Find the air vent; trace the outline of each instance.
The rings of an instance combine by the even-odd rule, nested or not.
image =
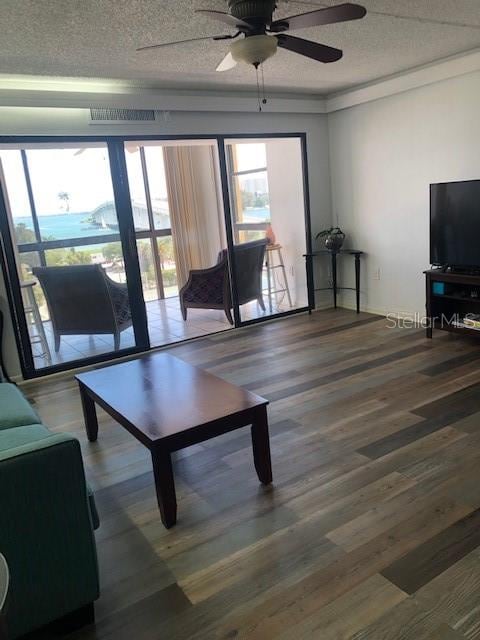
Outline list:
[[[129,123],[136,122],[142,123],[145,122],[155,122],[155,110],[108,108],[90,108],[90,120],[91,124],[111,124],[129,122]]]

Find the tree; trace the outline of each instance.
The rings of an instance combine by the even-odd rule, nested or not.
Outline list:
[[[18,245],[32,243],[36,242],[36,237],[34,231],[28,228],[25,223],[19,223],[15,225],[15,237]]]
[[[268,206],[269,204],[269,199],[268,194],[256,194],[254,201],[254,205],[252,205],[256,208],[264,208]]]
[[[160,261],[162,270],[165,269],[166,263],[174,263],[175,259],[172,237],[170,236],[157,239]]]
[[[62,203],[64,203],[64,207],[66,212],[70,212],[70,196],[68,192],[64,191],[60,191],[57,196]]]
[[[244,208],[249,208],[254,206],[254,202],[255,196],[252,192],[243,190],[241,192],[241,200]]]
[[[79,251],[74,248],[66,249],[61,248],[59,249],[52,249],[47,252],[47,262],[48,266],[63,266],[85,264],[91,264],[91,255],[86,251]]]
[[[103,255],[106,260],[110,262],[115,262],[119,261],[123,259],[123,254],[121,245],[118,241],[114,243],[110,243],[104,246],[102,250]]]

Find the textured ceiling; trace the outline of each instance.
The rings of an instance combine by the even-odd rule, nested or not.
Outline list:
[[[2,27],[0,42],[0,73],[132,80],[161,88],[228,89],[252,88],[256,78],[252,68],[241,66],[221,74],[213,71],[228,50],[228,43],[211,41],[182,44],[147,52],[135,52],[137,47],[154,43],[229,32],[221,24],[193,13],[195,8],[227,9],[224,0],[11,0],[0,0],[0,23]],[[264,65],[266,87],[280,91],[319,94],[334,93],[452,55],[480,47],[480,0],[358,0],[369,12],[364,20],[292,32],[296,35],[343,49],[345,54],[341,61],[325,65],[282,50]],[[279,0],[278,17],[309,11],[319,6],[340,4],[340,0],[316,0],[298,2]],[[441,24],[454,21],[457,25]],[[394,17],[386,14],[416,18]]]

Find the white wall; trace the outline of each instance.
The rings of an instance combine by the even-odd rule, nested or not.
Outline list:
[[[179,135],[206,135],[302,132],[307,133],[308,166],[310,182],[310,196],[312,220],[312,229],[314,233],[330,224],[331,212],[327,116],[319,114],[252,113],[218,112],[170,112],[167,120],[150,124],[120,125],[88,125],[88,111],[84,109],[68,108],[0,107],[0,136],[15,135],[121,135],[125,134],[142,136],[150,134]],[[20,371],[15,350],[9,347],[6,356],[10,375],[19,375]],[[5,300],[5,287],[0,280],[0,299]]]
[[[305,217],[301,146],[298,138],[270,140],[266,144],[266,151],[272,228],[276,236],[276,240],[282,247],[282,254],[285,266],[293,307],[307,306],[308,301],[304,255],[306,251],[305,234]],[[275,275],[279,284],[283,286],[282,278],[279,274],[280,270],[275,268]],[[278,265],[278,258],[275,254],[274,261]],[[284,298],[284,305],[288,300]]]
[[[333,216],[347,234],[346,246],[366,251],[362,281],[362,306],[374,312],[423,313],[425,303],[423,270],[429,266],[429,184],[435,182],[480,178],[480,71],[333,113],[329,115],[330,163],[332,182]],[[353,264],[343,271],[345,286],[353,284]],[[343,295],[343,303],[353,307],[353,293]],[[380,280],[374,277],[380,269]]]

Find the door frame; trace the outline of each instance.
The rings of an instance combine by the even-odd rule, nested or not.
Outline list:
[[[78,142],[86,145],[90,142],[100,142],[105,143],[109,158],[109,165],[119,230],[117,234],[102,237],[102,243],[109,239],[121,242],[124,263],[127,276],[127,287],[135,341],[135,346],[57,364],[50,365],[37,369],[35,365],[18,273],[15,255],[15,245],[8,218],[5,195],[0,188],[0,229],[2,240],[0,259],[5,280],[10,311],[14,327],[22,375],[26,380],[131,355],[150,349],[146,309],[144,299],[136,244],[132,210],[129,191],[123,145],[122,141],[84,137],[74,139],[53,137],[40,140],[36,137],[23,140],[14,140],[10,137],[5,144],[32,145],[40,143],[59,144],[67,142]],[[78,246],[80,239],[85,245],[85,238],[48,242],[50,248],[62,248],[70,246]],[[38,242],[26,246],[32,250],[42,252]],[[33,194],[29,190],[29,200],[33,203]]]
[[[221,161],[222,192],[228,194],[227,198],[224,197],[224,209],[227,232],[227,238],[230,260],[230,272],[232,287],[232,297],[234,304],[234,310],[235,327],[242,327],[261,323],[270,320],[289,316],[304,312],[311,312],[315,307],[315,299],[313,269],[308,260],[305,261],[307,292],[307,305],[297,308],[271,314],[257,318],[246,320],[241,319],[238,301],[238,295],[234,276],[235,268],[235,258],[233,248],[235,244],[234,239],[235,234],[233,229],[231,203],[234,194],[230,195],[231,186],[228,171],[227,153],[225,147],[225,140],[232,141],[250,139],[276,139],[295,138],[300,140],[300,149],[302,166],[305,233],[305,254],[312,253],[312,240],[308,173],[307,134],[303,133],[281,133],[271,134],[267,133],[257,134],[238,134],[219,136],[222,142],[219,150]]]
[[[248,320],[241,320],[234,274],[234,233],[231,214],[230,191],[225,144],[225,140],[292,138],[300,139],[303,181],[306,254],[311,252],[312,244],[306,132],[276,132],[272,133],[244,133],[175,135],[171,134],[81,135],[0,136],[0,146],[9,145],[80,143],[104,143],[108,149],[113,190],[119,225],[119,232],[124,258],[136,346],[86,358],[35,369],[27,324],[23,309],[23,303],[15,258],[15,250],[8,221],[6,205],[3,193],[0,188],[0,261],[5,281],[9,309],[13,323],[22,374],[26,380],[108,361],[151,350],[146,309],[143,293],[134,222],[129,189],[124,143],[130,141],[191,141],[203,140],[216,142],[218,153],[227,245],[231,259],[229,264],[235,327],[247,326],[312,310],[315,306],[313,276],[313,268],[306,260],[305,267],[306,271],[308,304],[302,307]],[[172,344],[195,339],[189,338]]]

